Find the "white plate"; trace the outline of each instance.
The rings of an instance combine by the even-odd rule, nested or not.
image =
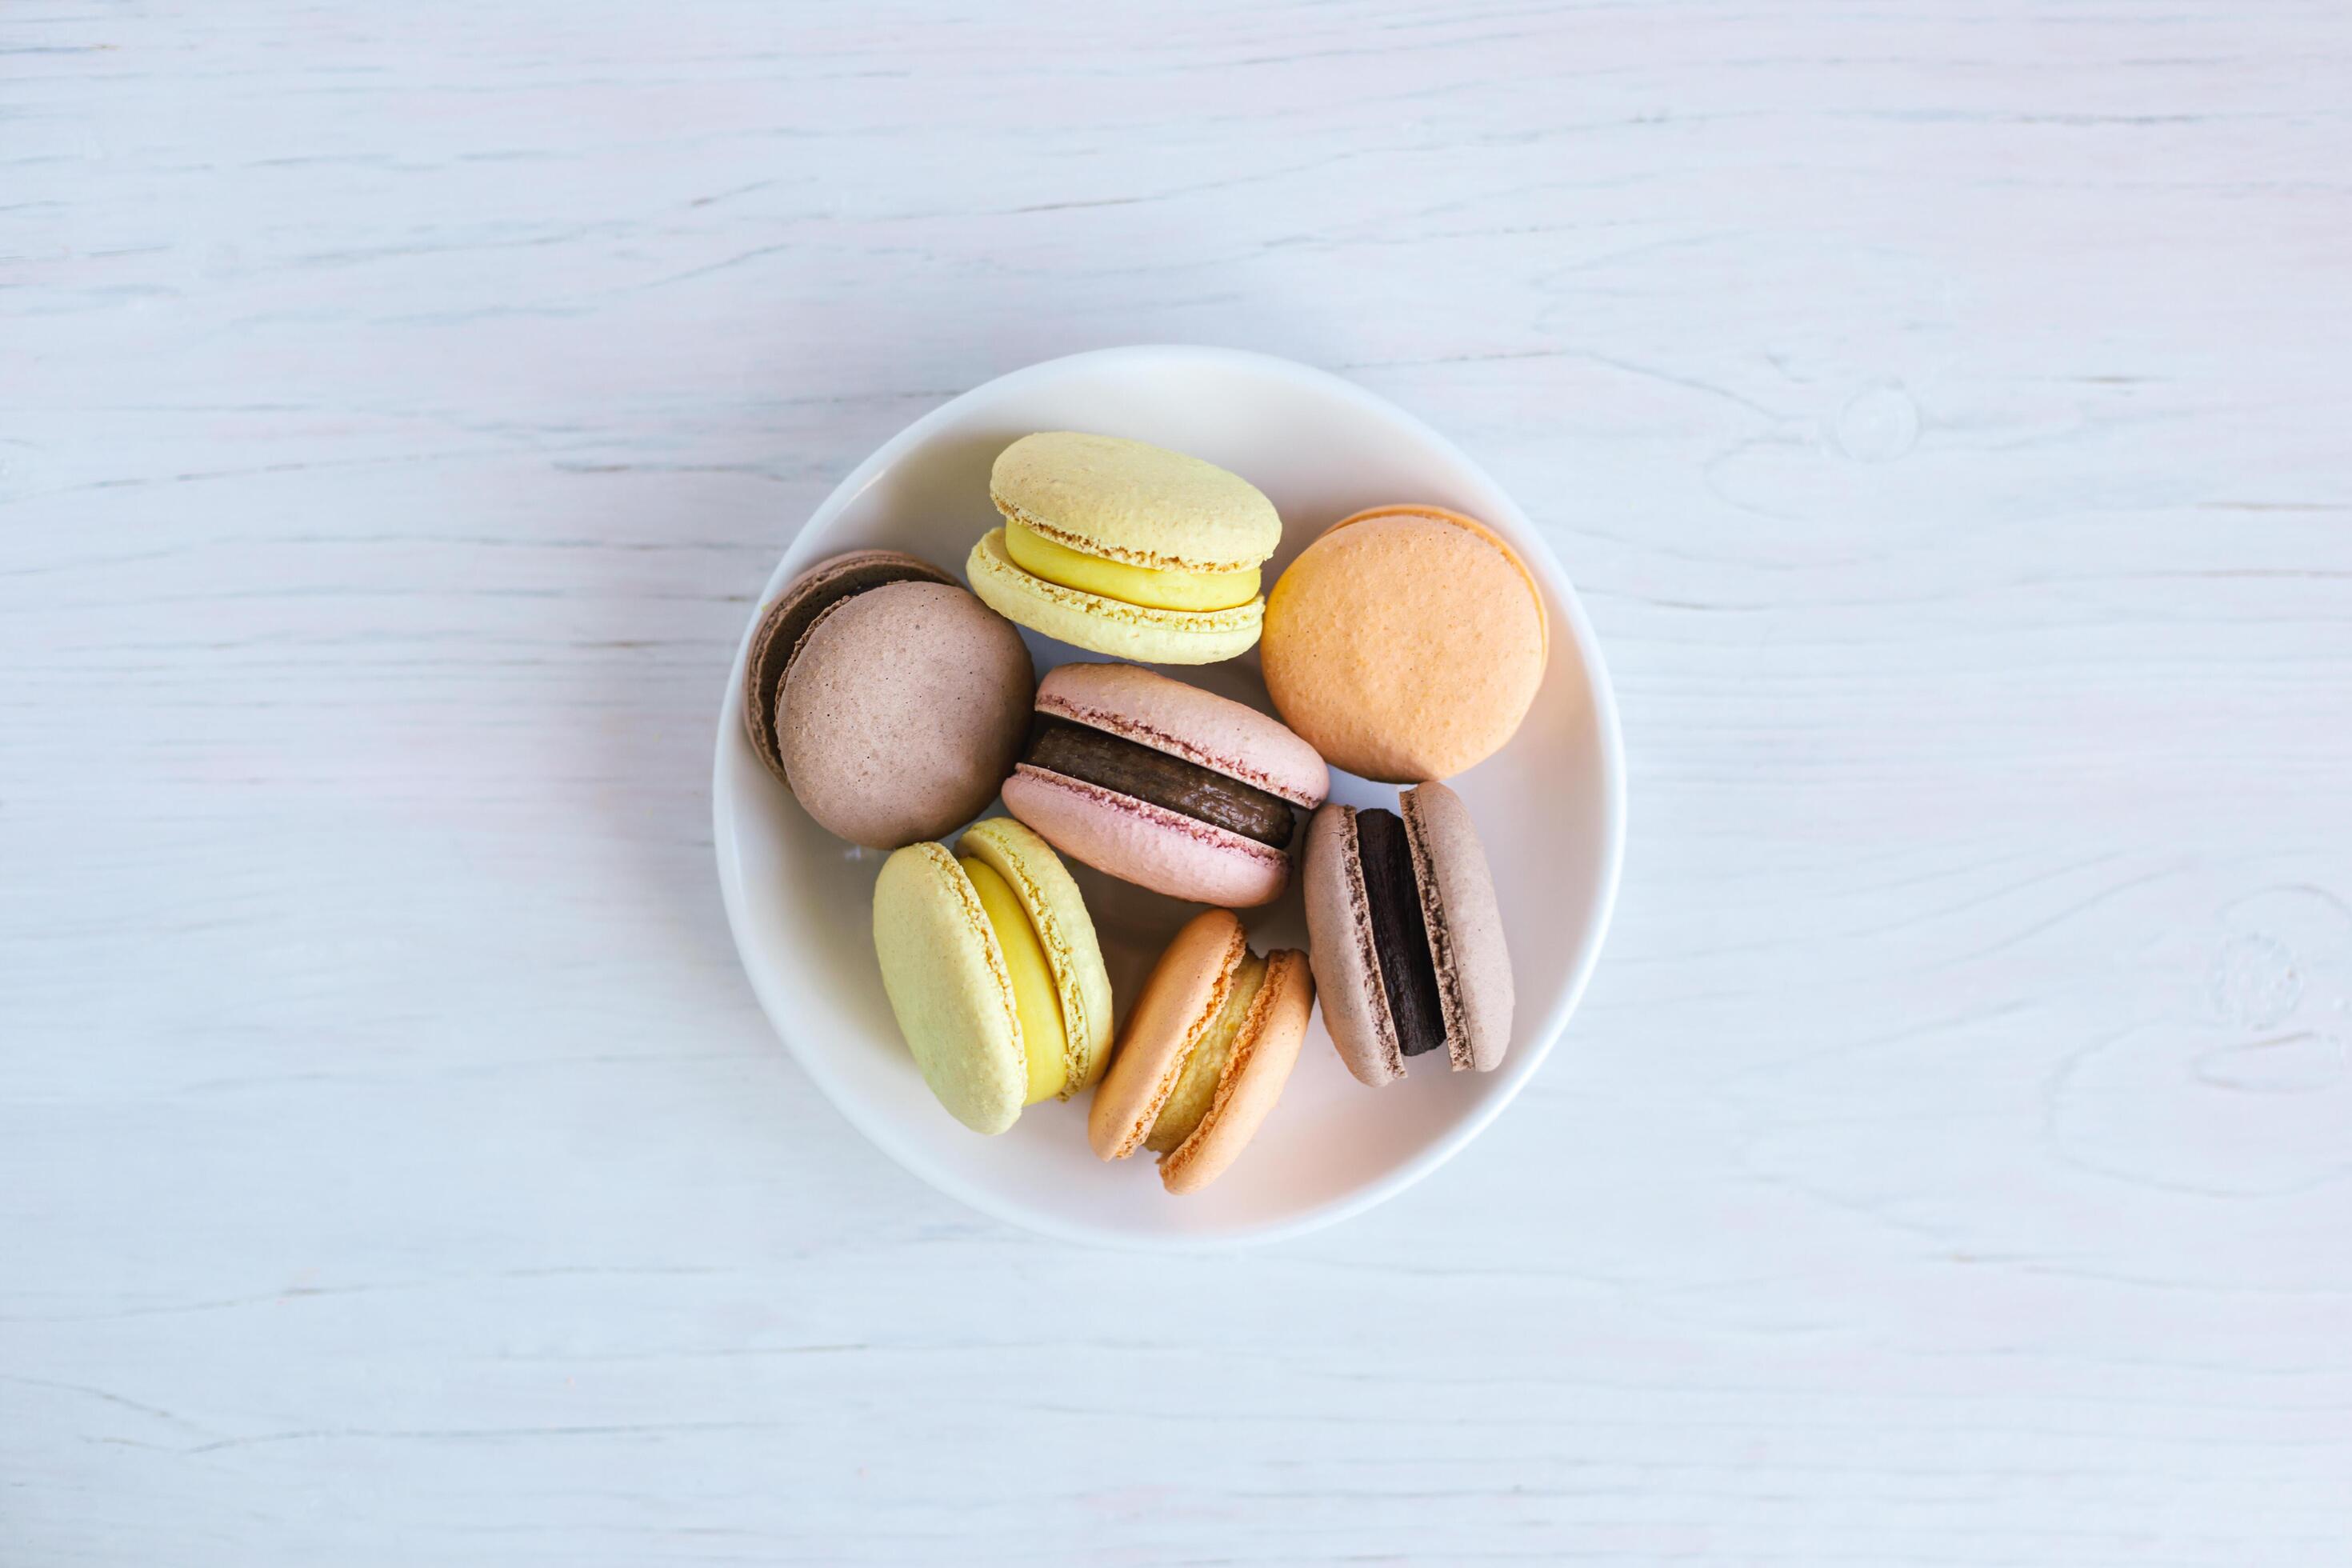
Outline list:
[[[934,1101],[898,1035],[872,955],[870,889],[883,856],[848,847],[814,826],[761,764],[742,731],[740,692],[751,627],[726,685],[714,775],[715,843],[727,913],[750,980],[772,1024],[818,1089],[876,1145],[940,1190],[990,1215],[1058,1237],[1128,1245],[1203,1246],[1295,1234],[1361,1211],[1427,1174],[1480,1131],[1544,1063],[1595,963],[1613,903],[1623,840],[1623,774],[1613,698],[1592,632],[1565,574],[1519,508],[1453,444],[1381,398],[1330,374],[1269,356],[1200,347],[1133,347],[1086,353],[1032,366],[968,392],[917,421],[861,464],[816,510],[773,572],[761,603],[814,561],[858,546],[896,546],[960,574],[971,543],[995,522],[986,482],[996,452],[1032,430],[1076,429],[1138,437],[1198,456],[1242,474],[1272,498],[1286,524],[1266,582],[1331,521],[1374,503],[1428,500],[1477,516],[1508,538],[1544,585],[1554,634],[1548,676],[1523,729],[1501,752],[1453,782],[1469,803],[1494,868],[1517,984],[1515,1039],[1503,1067],[1489,1074],[1433,1072],[1424,1058],[1402,1082],[1374,1091],[1347,1074],[1317,1016],[1287,1090],[1244,1155],[1210,1189],[1180,1200],[1165,1194],[1149,1155],[1106,1166],[1089,1152],[1085,1099],[1029,1108],[1011,1131],[991,1139],[966,1131]],[[1193,909],[1074,866],[1108,957],[1121,1016],[1160,947]],[[1255,653],[1223,665],[1171,670],[1178,677],[1267,708]],[[1296,887],[1280,902],[1246,914],[1255,947],[1307,945]],[[1335,773],[1338,799],[1393,805],[1395,791]],[[1089,655],[1026,633],[1039,670]]]

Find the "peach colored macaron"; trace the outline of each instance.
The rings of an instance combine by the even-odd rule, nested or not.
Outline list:
[[[1287,1083],[1310,1019],[1316,987],[1306,953],[1292,949],[1254,955],[1241,921],[1229,910],[1210,909],[1185,924],[1163,952],[1123,1026],[1113,1063],[1096,1093],[1088,1116],[1088,1140],[1100,1159],[1116,1162],[1145,1148],[1160,1155],[1160,1180],[1171,1194],[1195,1192],[1225,1172],[1255,1135]]]
[[[1501,537],[1474,519],[1433,506],[1401,505],[1362,510],[1332,525],[1290,564],[1268,598],[1261,649],[1265,683],[1284,721],[1336,767],[1384,783],[1414,783],[1458,774],[1498,750],[1517,731],[1543,679],[1549,647],[1545,608],[1531,574]]]

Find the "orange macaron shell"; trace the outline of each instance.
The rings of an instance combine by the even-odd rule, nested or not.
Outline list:
[[[1549,650],[1548,624],[1539,591],[1522,561],[1496,534],[1475,520],[1433,505],[1371,508],[1334,523],[1290,564],[1268,597],[1261,650],[1264,681],[1285,722],[1334,766],[1381,782],[1411,783],[1457,775],[1499,749],[1517,731],[1541,684]]]

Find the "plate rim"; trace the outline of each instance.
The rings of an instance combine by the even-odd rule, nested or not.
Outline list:
[[[1336,373],[1258,351],[1201,344],[1155,343],[1100,348],[1041,361],[989,379],[944,400],[906,425],[849,472],[798,524],[752,606],[722,691],[711,776],[713,847],[727,923],[740,967],[770,1028],[832,1108],[894,1163],[947,1196],[1001,1223],[1061,1241],[1137,1251],[1214,1252],[1300,1237],[1355,1216],[1413,1186],[1453,1158],[1514,1101],[1548,1058],[1581,1001],[1612,924],[1622,871],[1627,807],[1622,738],[1612,682],[1595,631],[1571,581],[1543,535],[1498,481],[1449,437],[1402,407]],[[1426,1147],[1354,1191],[1288,1217],[1216,1232],[1143,1232],[1066,1219],[1010,1202],[941,1168],[846,1094],[772,1006],[749,948],[727,781],[730,744],[741,734],[740,697],[745,659],[764,605],[802,564],[819,523],[835,520],[898,461],[969,403],[1024,381],[1045,379],[1093,362],[1117,363],[1122,371],[1178,361],[1250,371],[1310,384],[1384,419],[1403,424],[1505,500],[1507,515],[1481,519],[1500,529],[1544,582],[1565,620],[1585,671],[1600,743],[1604,838],[1601,874],[1586,912],[1591,932],[1554,1006],[1519,1054],[1528,1058],[1500,1090]]]

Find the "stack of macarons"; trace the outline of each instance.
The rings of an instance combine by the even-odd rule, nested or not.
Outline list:
[[[978,1132],[1003,1132],[1031,1106],[1092,1092],[1086,1137],[1105,1162],[1151,1151],[1170,1193],[1197,1191],[1231,1167],[1275,1106],[1298,1057],[1317,1001],[1340,1060],[1365,1085],[1387,1085],[1425,1056],[1458,1070],[1492,1070],[1509,1048],[1514,1007],[1510,958],[1492,876],[1465,805],[1444,782],[1506,744],[1532,704],[1549,651],[1541,592],[1509,545],[1476,520],[1432,505],[1380,506],[1334,521],[1262,593],[1284,526],[1274,503],[1243,478],[1198,458],[1117,437],[1052,431],[1013,440],[994,458],[987,496],[1003,521],[972,546],[962,584],[937,565],[892,550],[861,550],[821,563],[794,579],[757,621],[741,685],[748,742],[815,823],[851,843],[887,853],[874,883],[873,933],[883,984],[914,1066],[949,1114]],[[1063,857],[1181,903],[1208,906],[1181,922],[1136,994],[1118,1005],[1085,897]],[[1059,662],[1017,628],[1081,649],[1143,663],[1202,666],[1259,649],[1269,713],[1132,662]],[[1255,952],[1238,910],[1272,905],[1300,886],[1308,948]],[[1333,801],[1333,769],[1403,789],[1393,809]],[[1010,816],[976,821],[999,797]]]

